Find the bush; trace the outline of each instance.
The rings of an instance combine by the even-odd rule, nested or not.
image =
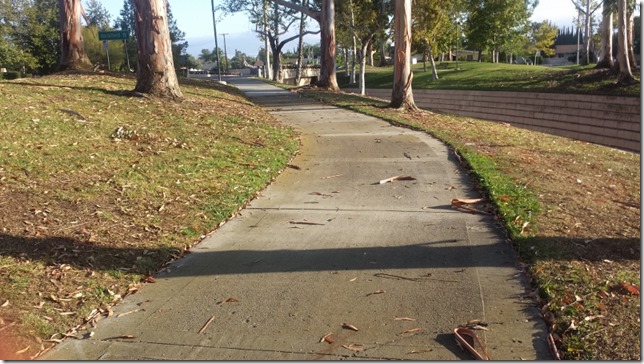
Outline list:
[[[9,71],[3,74],[3,79],[10,80],[12,80],[20,78],[20,72],[14,71]]]
[[[34,76],[30,73],[25,73],[21,75],[23,76],[21,77],[26,78],[31,78]]]

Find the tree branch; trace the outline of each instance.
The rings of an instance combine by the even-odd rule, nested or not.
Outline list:
[[[319,22],[320,22],[320,18],[321,12],[310,9],[311,8],[301,6],[285,0],[268,0],[288,8],[294,10],[298,11],[314,19]]]
[[[307,31],[303,33],[290,37],[286,39],[279,43],[278,48],[278,49],[282,50],[280,49],[287,43],[295,39],[301,37],[299,36],[312,35],[319,34],[320,32],[320,30],[314,32],[312,31]]]

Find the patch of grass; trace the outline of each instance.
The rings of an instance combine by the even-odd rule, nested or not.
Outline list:
[[[482,62],[458,62],[458,71],[455,62],[443,62],[438,68],[439,80],[433,80],[431,70],[424,71],[422,64],[412,65],[414,75],[413,82],[413,89],[447,89],[472,90],[569,93],[613,95],[640,97],[640,84],[625,86],[616,84],[617,76],[606,70],[596,70],[591,66],[546,67],[499,63],[497,64]],[[368,67],[365,78],[367,88],[376,88],[391,89],[393,80],[393,67]],[[349,77],[342,72],[337,75],[341,88],[356,88],[357,84],[349,84]]]
[[[313,96],[326,102],[381,118],[395,124],[427,132],[448,144],[471,169],[471,173],[503,222],[535,287],[537,303],[544,314],[553,316],[552,332],[565,359],[588,360],[640,360],[640,299],[630,291],[640,286],[640,158],[637,154],[481,120],[427,112],[404,112],[386,108],[386,102],[359,96],[302,89],[302,94]]]
[[[0,304],[9,300],[9,305],[0,309],[1,327],[12,323],[17,330],[14,336],[0,330],[0,341],[8,342],[15,352],[29,345],[29,350],[15,358],[30,358],[51,344],[41,341],[60,337],[68,330],[83,323],[83,318],[95,308],[104,310],[118,298],[126,296],[146,275],[157,271],[227,219],[278,175],[299,148],[297,135],[243,97],[237,89],[209,81],[183,80],[182,90],[187,97],[179,103],[131,96],[136,81],[130,76],[85,74],[63,74],[46,77],[0,82],[0,118],[3,127],[0,133]]]

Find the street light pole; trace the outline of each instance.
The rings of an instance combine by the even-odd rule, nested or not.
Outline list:
[[[215,51],[217,60],[218,80],[219,81],[221,81],[221,71],[219,53],[218,42],[217,37],[216,20],[215,13],[214,0],[211,0],[212,9],[213,23],[214,34],[215,42]]]
[[[227,58],[226,41],[226,35],[229,35],[229,33],[222,33],[222,35],[224,39],[224,45],[225,59],[224,57],[225,63],[225,72],[228,72],[228,62]]]

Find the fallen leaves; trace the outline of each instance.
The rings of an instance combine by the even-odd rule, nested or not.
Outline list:
[[[640,295],[640,290],[639,286],[633,285],[626,282],[622,282],[621,287],[623,289],[627,292],[632,295]]]
[[[355,352],[360,352],[364,351],[364,346],[360,344],[350,344],[348,345],[342,345],[342,347],[348,350]]]
[[[476,204],[485,201],[481,198],[473,199],[469,199],[455,198],[451,200],[451,204],[452,208],[459,210],[463,212],[476,213],[491,215],[491,213],[474,208],[466,205]]]
[[[343,323],[342,326],[342,328],[358,332],[360,330],[355,326],[347,323]]]
[[[386,292],[383,290],[378,290],[367,294],[366,297],[368,297],[372,295],[384,294]]]
[[[226,299],[217,303],[219,305],[226,303],[233,302],[239,302],[237,298],[233,297],[230,297]]]
[[[206,330],[209,325],[213,322],[216,317],[214,314],[202,327],[199,331],[198,333],[201,334]]]
[[[331,344],[335,342],[335,339],[333,338],[331,333],[327,334],[319,340],[320,343],[325,342],[329,344]]]
[[[376,185],[380,185],[393,182],[396,181],[413,181],[417,179],[411,176],[392,176],[394,177],[387,178],[380,181],[372,184]]]
[[[423,331],[424,330],[420,327],[416,327],[418,328],[414,328],[406,330],[398,334],[399,336],[403,336],[406,337],[415,335]]]

